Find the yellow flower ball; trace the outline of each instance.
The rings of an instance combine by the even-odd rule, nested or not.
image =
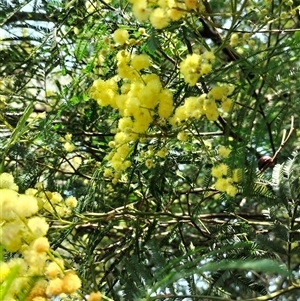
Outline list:
[[[24,228],[23,223],[22,225],[20,221],[17,221],[13,222],[5,223],[0,229],[0,243],[4,246],[7,251],[11,252],[15,252],[19,250],[21,248],[22,244],[22,231],[24,231]]]
[[[89,301],[100,301],[102,300],[102,296],[100,292],[93,292],[89,295],[88,300]]]
[[[226,192],[229,196],[234,197],[235,197],[238,191],[237,187],[236,187],[232,185],[228,185],[227,189],[226,187]]]
[[[229,112],[232,106],[232,100],[229,98],[225,97],[225,99],[223,96],[222,100],[222,104],[221,105],[224,112]]]
[[[142,69],[148,68],[150,65],[150,61],[149,57],[145,54],[139,54],[141,55],[136,55],[132,57],[130,65],[138,71],[140,71]]]
[[[216,182],[215,183],[215,188],[220,191],[223,192],[225,192],[228,186],[228,183],[226,179],[222,178],[218,178]]]
[[[231,151],[230,149],[224,146],[220,146],[218,149],[218,152],[221,157],[226,158],[228,157]]]
[[[18,216],[22,218],[25,217],[29,217],[37,213],[39,208],[38,207],[38,203],[36,198],[32,196],[28,195],[20,195],[18,199],[18,203],[14,211],[15,211]]]
[[[230,46],[234,47],[238,45],[239,41],[239,37],[237,33],[232,33],[230,37]]]
[[[66,152],[71,152],[75,150],[75,145],[72,143],[68,141],[66,142],[65,142],[63,146]]]
[[[111,178],[114,176],[113,171],[109,168],[105,168],[103,174],[104,177]]]
[[[148,19],[151,12],[151,8],[150,10],[147,6],[147,0],[137,0],[139,1],[135,1],[132,8],[133,15],[140,21],[145,21]]]
[[[222,163],[218,165],[213,167],[211,172],[212,176],[213,176],[217,178],[222,178],[220,177],[224,176],[228,174],[229,166],[223,163]]]
[[[151,159],[147,159],[145,162],[146,167],[149,169],[150,169],[155,167],[155,164],[153,160]]]
[[[181,141],[187,141],[188,139],[188,134],[185,132],[182,131],[177,134],[177,139]]]
[[[0,176],[0,189],[4,189],[5,188],[10,189],[16,191],[18,191],[18,186],[14,183],[14,179],[12,175],[8,173],[1,173]]]
[[[14,220],[16,217],[14,210],[18,201],[19,196],[17,192],[13,190],[7,189],[0,189],[0,209],[1,207],[0,214],[0,219],[3,220]]]
[[[210,91],[208,94],[209,97],[211,97],[216,100],[221,100],[223,96],[226,96],[228,89],[224,86],[214,86]]]
[[[73,208],[75,208],[76,207],[78,203],[77,198],[73,196],[70,196],[66,198],[65,203],[68,207]]]
[[[187,55],[187,56],[180,64],[180,71],[183,75],[184,77],[184,81],[190,85],[193,86],[197,83],[198,80],[201,75],[201,70],[202,56],[194,53],[195,54]]]
[[[206,75],[210,73],[212,69],[212,65],[209,63],[202,63],[201,68],[201,73],[199,74],[204,75]]]
[[[46,292],[47,296],[52,297],[52,296],[56,296],[62,293],[63,291],[62,287],[63,283],[63,280],[59,278],[53,278],[55,279],[51,279],[48,283],[48,287],[47,285]]]
[[[67,273],[66,274],[63,279],[62,286],[62,291],[67,294],[71,294],[73,293],[81,287],[81,281],[79,277],[72,271],[71,271]]]
[[[48,231],[49,227],[49,226],[44,217],[40,217],[36,216],[28,219],[27,225],[34,237],[40,237],[45,236]]]
[[[133,127],[133,121],[131,117],[122,117],[124,118],[120,118],[118,122],[118,128],[122,131],[124,131],[129,128],[130,129],[134,128]]]
[[[170,21],[167,15],[165,10],[161,8],[155,8],[150,15],[150,21],[152,26],[157,29],[161,29],[166,27],[168,26]]]
[[[158,97],[159,103],[158,109],[158,113],[160,118],[169,118],[171,115],[174,109],[173,102],[173,95],[171,91],[167,89],[165,89],[161,91]]]
[[[188,9],[196,9],[198,5],[198,0],[185,0],[185,4]]]
[[[161,158],[165,158],[166,157],[168,153],[168,149],[165,147],[163,148],[158,151],[157,151],[156,155]]]
[[[117,43],[121,45],[125,44],[129,37],[129,34],[127,30],[123,29],[117,29],[113,34],[113,40]]]
[[[41,253],[46,252],[50,249],[50,245],[48,239],[45,237],[38,237],[33,243],[33,248],[37,253]]]
[[[64,261],[61,259],[58,258],[54,261],[50,262],[47,266],[45,270],[45,274],[48,279],[54,279],[59,276],[59,275],[63,273],[64,269]]]
[[[210,63],[214,63],[215,59],[215,56],[213,52],[211,51],[206,51],[202,56],[204,60],[208,61]]]

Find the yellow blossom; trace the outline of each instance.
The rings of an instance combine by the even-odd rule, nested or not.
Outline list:
[[[226,187],[226,192],[229,196],[233,197],[236,196],[236,195],[238,191],[237,187],[236,187],[232,185],[228,185],[227,189]]]
[[[62,286],[62,291],[67,294],[71,294],[73,293],[81,287],[81,281],[79,277],[72,271],[66,273],[63,279]]]
[[[33,188],[28,188],[25,192],[26,195],[36,196],[38,192],[38,190]]]
[[[10,272],[10,268],[7,262],[5,262],[1,261],[0,264],[0,283],[2,283],[9,274]]]
[[[142,28],[142,27],[138,29],[139,34],[141,35],[145,35],[146,33],[146,32],[145,28]]]
[[[208,120],[212,121],[216,121],[218,118],[219,114],[218,109],[216,103],[213,99],[209,98],[204,100],[204,104],[203,106],[205,114]]]
[[[157,3],[159,7],[163,8],[167,8],[168,6],[168,0],[158,0]]]
[[[38,211],[38,203],[36,198],[32,196],[21,194],[23,195],[19,195],[18,202],[18,203],[15,209],[14,210],[18,216],[22,218],[25,217],[29,217],[37,213]]]
[[[87,301],[100,301],[102,300],[102,296],[100,292],[92,292],[89,296]]]
[[[224,146],[220,146],[218,149],[218,152],[221,157],[226,158],[228,157],[231,151],[230,149]]]
[[[18,200],[18,196],[19,196],[17,192],[9,189],[0,189],[0,219],[3,220],[12,220],[16,218],[16,213],[15,215],[14,209]]]
[[[133,15],[140,21],[145,21],[148,19],[151,12],[151,8],[150,10],[147,6],[147,0],[138,0],[140,1],[135,1],[132,8]]]
[[[170,117],[172,113],[174,108],[173,103],[173,96],[170,90],[166,89],[165,89],[161,91],[158,97],[159,101],[158,112],[160,118],[168,118]]]
[[[238,45],[239,41],[239,37],[237,33],[232,33],[230,37],[230,46],[234,47]]]
[[[177,139],[181,141],[187,141],[188,137],[188,134],[185,132],[182,131],[177,134]]]
[[[114,31],[113,38],[115,42],[121,45],[125,44],[129,37],[129,34],[127,30],[123,29],[118,29]]]
[[[55,278],[50,280],[46,289],[46,293],[48,297],[56,296],[62,293],[63,292],[62,288],[63,280],[59,278]]]
[[[29,218],[27,224],[32,233],[36,238],[38,237],[45,236],[48,231],[49,227],[48,223],[47,223],[45,218],[43,217],[34,216],[34,217]]]
[[[152,26],[157,29],[161,29],[167,27],[170,21],[167,15],[165,10],[161,8],[155,8],[151,13],[149,18]]]
[[[111,178],[114,176],[113,171],[109,168],[105,168],[103,174],[104,177]]]
[[[68,141],[66,141],[63,146],[64,146],[65,151],[70,152],[74,151],[75,147],[76,146],[72,143]]]
[[[175,118],[178,123],[179,123],[187,119],[188,117],[188,113],[185,107],[184,106],[180,106],[176,108],[175,113],[173,117]]]
[[[59,192],[52,192],[51,194],[51,198],[50,200],[52,204],[56,204],[62,201],[63,199],[63,198]]]
[[[133,80],[131,81],[138,80],[140,75],[139,74],[135,69],[130,66],[129,66],[124,63],[120,63],[119,65],[118,63],[118,74],[121,78],[126,79]]]
[[[228,174],[228,165],[227,165],[223,163],[220,164],[215,166],[213,166],[211,174],[213,174],[211,175],[217,178],[222,178],[220,177],[224,176]]]
[[[71,196],[70,196],[66,198],[65,203],[68,207],[73,208],[75,208],[76,207],[78,202],[76,198],[77,197]]]
[[[219,115],[219,113],[216,107],[207,107],[206,112],[205,110],[205,114],[208,120],[212,121],[216,121],[218,119]]]
[[[64,263],[62,259],[57,258],[55,261],[50,262],[47,266],[45,270],[45,274],[48,278],[49,279],[54,279],[59,276],[59,275],[63,273],[64,267]]]
[[[133,131],[140,134],[146,132],[149,127],[152,120],[150,114],[145,114],[141,113],[141,117],[138,117],[136,121],[134,122]]]
[[[118,63],[123,63],[128,64],[130,62],[131,58],[131,57],[130,53],[126,50],[120,50],[117,54],[116,56]]]
[[[204,60],[205,60],[210,63],[214,63],[215,59],[215,56],[213,52],[211,51],[207,51],[205,52],[204,52],[202,56]]]
[[[228,184],[227,179],[223,178],[218,178],[216,182],[215,183],[215,188],[220,191],[223,192],[225,192],[228,186]]]
[[[71,133],[67,133],[64,137],[66,141],[71,141],[72,137],[72,134]]]
[[[185,4],[188,9],[196,9],[198,5],[198,0],[185,0]]]
[[[208,94],[209,97],[211,97],[216,100],[221,100],[223,96],[225,96],[226,95],[228,90],[227,89],[225,86],[219,86],[217,85],[212,88]]]
[[[165,148],[163,148],[158,151],[157,151],[156,155],[161,158],[165,158],[166,157],[168,153],[168,149],[164,147]]]
[[[153,160],[151,159],[147,159],[145,162],[146,167],[150,169],[156,166],[155,165],[155,164]]]
[[[40,237],[36,239],[33,243],[33,249],[38,253],[46,252],[50,249],[50,245],[48,239],[45,237]]]
[[[230,98],[224,97],[222,99],[222,103],[221,105],[224,112],[229,112],[232,106],[232,100]]]
[[[141,55],[137,55],[133,56],[130,63],[132,67],[139,71],[142,69],[148,68],[150,65],[150,61],[149,57],[145,54],[139,54]]]
[[[115,141],[110,141],[108,144],[109,147],[111,148],[115,148],[116,146],[116,145]]]
[[[193,53],[193,54],[186,55],[188,56],[180,63],[180,72],[183,74],[185,82],[193,86],[196,84],[201,74],[201,70],[200,68],[202,60],[202,59],[201,55]]]
[[[24,228],[23,223],[22,225],[20,221],[16,221],[12,222],[6,223],[0,228],[0,243],[4,246],[7,251],[11,252],[15,252],[19,250],[21,248],[22,244],[22,236],[21,234],[23,230],[24,232]]]
[[[206,75],[210,73],[212,69],[212,65],[209,63],[202,63],[201,68],[201,73],[199,74],[204,75]]]
[[[169,18],[173,21],[177,21],[181,19],[181,18],[185,16],[186,12],[183,10],[182,10],[175,8],[171,8],[167,10],[167,14]]]
[[[29,294],[27,298],[26,298],[27,300],[38,301],[47,301],[46,296],[46,290],[47,282],[43,279],[39,280],[38,280],[31,289]]]
[[[6,188],[9,189],[16,191],[18,191],[18,186],[14,183],[14,179],[12,175],[8,173],[1,173],[0,176],[0,189]]]

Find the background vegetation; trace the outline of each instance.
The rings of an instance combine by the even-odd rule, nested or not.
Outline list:
[[[49,1],[14,0],[0,2],[1,39],[0,58],[0,133],[1,173],[12,173],[22,195],[32,193],[42,201],[38,215],[45,217],[50,227],[47,234],[52,251],[63,259],[67,268],[76,270],[82,285],[75,295],[61,297],[77,300],[99,290],[106,300],[294,300],[300,299],[299,250],[300,209],[299,128],[300,22],[299,1],[268,0],[154,1],[97,0]],[[28,287],[14,296],[7,293],[7,300],[44,300],[56,294],[31,295]],[[10,253],[3,242],[3,264],[24,255],[18,250]],[[1,279],[2,294],[17,277],[11,273],[9,279]],[[202,56],[202,63],[186,62],[193,54]],[[133,57],[141,54],[147,55],[134,64]],[[76,207],[70,205],[70,195],[77,199]],[[188,76],[196,76],[195,84],[188,81]],[[8,223],[2,215],[1,228]],[[146,98],[151,102],[148,107],[143,102]]]

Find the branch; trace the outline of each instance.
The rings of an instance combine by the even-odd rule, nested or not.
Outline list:
[[[162,295],[157,295],[151,298],[150,300],[155,300],[159,299],[164,300],[168,298],[184,299],[187,298],[197,298],[210,300],[229,301],[234,301],[237,299],[230,299],[217,296],[213,296],[209,295],[210,296],[200,295],[178,295],[168,294],[164,294]],[[245,301],[267,301],[284,294],[300,288],[299,286],[298,286],[293,285],[289,287],[264,296],[254,298],[246,299],[242,299]]]
[[[15,22],[30,21],[49,22],[58,22],[57,13],[54,13],[54,12],[50,15],[44,13],[26,12],[17,12],[12,15],[5,20],[3,25],[5,24],[9,24]]]

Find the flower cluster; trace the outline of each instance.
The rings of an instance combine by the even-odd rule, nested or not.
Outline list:
[[[221,192],[225,192],[230,196],[234,197],[237,193],[238,189],[236,185],[241,179],[241,170],[239,169],[235,169],[231,170],[227,164],[223,163],[220,163],[214,166],[213,167],[211,173],[212,175],[215,179],[215,184],[214,184],[216,189]],[[229,155],[230,151],[231,150],[223,146],[222,145],[219,149],[219,153],[221,157],[227,158]]]
[[[39,210],[43,210],[49,213],[57,215],[61,217],[67,217],[71,215],[73,209],[77,206],[77,202],[78,202],[76,198],[72,196],[68,196],[65,200],[59,192],[54,192],[48,191],[43,189],[43,185],[41,183],[37,183],[36,188],[30,188],[25,191],[25,195],[34,197],[38,202]]]
[[[131,55],[127,50],[120,50],[117,55],[117,65],[118,77],[106,80],[99,79],[95,80],[90,90],[90,97],[94,99],[102,106],[110,106],[118,111],[121,117],[118,122],[117,132],[112,142],[108,145],[113,149],[109,156],[110,163],[114,170],[118,172],[124,170],[130,166],[130,162],[127,158],[131,150],[129,145],[141,137],[146,133],[150,125],[157,119],[164,120],[168,119],[172,114],[174,109],[173,104],[173,93],[168,89],[163,88],[159,77],[155,73],[142,74],[141,70],[148,68],[150,65],[150,60],[148,56],[144,54],[139,54]],[[122,84],[118,85],[118,79],[122,79]]]
[[[207,94],[205,93],[198,96],[189,97],[185,99],[184,103],[180,106],[176,108],[174,115],[169,118],[170,122],[174,127],[185,123],[189,118],[200,119],[204,114],[208,120],[213,121],[217,120],[220,114],[220,109],[224,112],[228,112],[232,105],[232,100],[227,96],[232,93],[232,86],[224,86],[216,85]],[[218,108],[218,102],[220,105]]]
[[[63,137],[60,138],[60,142],[63,142],[64,143],[63,146],[66,152],[73,152],[75,150],[75,146],[72,142],[72,134],[69,133],[67,134]]]
[[[146,0],[129,0],[132,4],[132,11],[134,16],[140,21],[144,21],[149,20],[152,26],[157,29],[161,29],[166,27],[173,21],[177,21],[184,17],[190,10],[197,10],[201,12],[205,12],[205,8],[203,4],[196,0],[187,0],[183,1],[169,0],[158,0],[154,1]]]
[[[15,184],[13,176],[7,173],[2,173],[0,176],[0,221],[1,225],[0,232],[0,242],[6,251],[11,252],[18,252],[22,257],[9,259],[9,262],[0,262],[0,282],[2,286],[7,288],[7,292],[4,297],[4,300],[18,300],[19,296],[26,294],[27,296],[26,300],[43,301],[49,300],[54,296],[62,294],[71,294],[76,292],[81,286],[81,281],[74,271],[65,271],[64,266],[64,261],[60,258],[56,257],[52,251],[48,240],[46,236],[49,226],[45,218],[37,215],[41,205],[38,198],[33,195],[32,192],[23,194],[18,193],[18,186]],[[75,205],[74,199],[67,202],[72,206]]]
[[[139,54],[133,51],[129,52],[127,48],[130,35],[126,29],[117,29],[113,34],[114,42],[122,46],[116,55],[117,67],[117,75],[106,80],[100,79],[95,79],[89,92],[89,96],[97,101],[100,106],[109,106],[117,111],[120,116],[113,141],[109,141],[109,146],[112,150],[107,156],[110,166],[104,170],[104,177],[112,178],[113,184],[117,182],[123,172],[131,166],[130,156],[134,143],[149,136],[148,129],[161,131],[161,126],[171,125],[175,131],[179,131],[177,138],[181,141],[186,141],[188,137],[183,128],[188,119],[199,119],[204,116],[211,121],[217,120],[221,112],[229,112],[233,101],[228,97],[232,92],[232,87],[228,85],[216,85],[206,94],[186,98],[183,104],[174,110],[173,97],[171,90],[163,86],[159,76],[149,71],[151,60],[149,56],[143,53]],[[191,85],[195,85],[200,77],[211,72],[215,57],[213,51],[206,51],[201,54],[188,55],[180,64],[180,69],[185,81]],[[145,165],[149,168],[155,167],[155,161],[148,156]],[[131,1],[135,5],[139,5],[143,2]],[[157,6],[162,5],[163,1],[158,1]]]
[[[183,74],[185,82],[192,86],[196,85],[196,84],[198,80],[201,76],[206,75],[210,73],[212,69],[212,62],[213,64],[215,60],[215,56],[214,53],[210,51],[205,51],[202,55],[194,53],[192,54],[187,55],[187,56],[180,64],[180,72]]]

